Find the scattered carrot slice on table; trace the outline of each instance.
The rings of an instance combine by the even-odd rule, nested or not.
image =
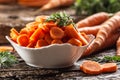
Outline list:
[[[117,64],[115,63],[105,63],[103,64],[102,65],[102,72],[105,73],[109,72],[113,72],[117,71],[118,67],[117,69]]]
[[[3,51],[13,51],[13,47],[9,46],[0,46],[0,52]]]
[[[117,69],[117,64],[115,63],[105,63],[101,65],[101,64],[95,61],[87,60],[83,62],[81,66],[80,64],[80,71],[81,69],[84,73],[92,75],[95,75],[103,73],[113,72],[117,71],[118,67]]]
[[[88,60],[88,61],[83,62],[82,67],[83,72],[87,73],[88,74],[101,74],[102,73],[102,69],[101,65],[97,62]]]

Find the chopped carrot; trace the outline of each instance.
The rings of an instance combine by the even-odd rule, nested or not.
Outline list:
[[[9,46],[0,46],[0,52],[5,51],[13,51],[13,47]]]
[[[16,42],[17,40],[17,36],[18,38],[19,34],[15,28],[12,28],[10,31],[10,36],[12,40]]]
[[[82,42],[75,38],[70,38],[72,39],[68,40],[68,43],[73,44],[71,45],[82,46]]]
[[[50,30],[50,36],[54,39],[62,39],[64,36],[64,32],[61,28],[57,27],[52,27]]]
[[[52,41],[51,44],[62,44],[64,42],[60,41],[62,40],[56,39]]]
[[[29,48],[34,48],[36,44],[36,42],[32,41],[31,40],[27,46]]]
[[[49,44],[51,44],[52,40],[53,40],[50,35],[51,34],[46,34],[45,37],[45,41]]]
[[[72,23],[71,25],[65,27],[65,32],[69,37],[78,39],[79,40],[83,43],[83,45],[89,44],[88,43],[88,42],[81,34],[80,35],[78,31],[77,33],[77,30],[73,27]]]
[[[82,68],[83,72],[89,74],[94,75],[103,73],[102,72],[102,68],[100,64],[97,62],[88,60],[84,62],[83,61]]]
[[[30,30],[36,30],[37,29],[39,24],[41,23],[39,22],[31,22],[27,24],[26,23],[26,28],[28,28]]]
[[[39,48],[45,46],[49,45],[48,44],[45,40],[41,39],[37,41],[35,48]]]
[[[44,33],[48,33],[50,29],[49,28],[48,26],[41,24],[39,24],[38,27],[42,29],[44,32]]]
[[[29,39],[27,35],[26,34],[22,34],[18,36],[17,39],[17,43],[22,46],[27,46],[29,43]]]
[[[42,23],[46,20],[47,16],[43,15],[39,16],[38,15],[35,19],[36,22],[38,22]]]
[[[40,28],[39,28],[37,29],[36,29],[34,33],[31,35],[30,40],[31,41],[38,41],[36,40],[41,39],[46,35],[42,32],[44,31]]]
[[[89,43],[90,39],[86,34],[87,33],[82,32],[78,34],[82,34],[80,35],[84,36],[85,40],[86,39]]]
[[[47,22],[43,24],[46,26],[50,29],[53,27],[56,27],[56,25],[53,21],[49,21],[51,22]]]
[[[115,63],[105,63],[103,64],[102,65],[102,72],[105,73],[109,72],[113,72],[117,71],[118,67],[117,69],[117,64]]]

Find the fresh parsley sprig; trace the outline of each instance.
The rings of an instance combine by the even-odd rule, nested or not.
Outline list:
[[[110,62],[114,62],[118,64],[120,64],[120,56],[102,56],[104,57],[100,57],[88,58],[88,60],[91,60],[96,61],[102,63]]]
[[[13,64],[17,63],[18,62],[15,56],[10,53],[12,52],[5,51],[4,52],[0,52],[0,67],[8,67],[12,65]]]
[[[72,18],[64,12],[57,12],[55,13],[54,13],[47,18],[46,21],[47,22],[53,21],[54,22],[60,27],[66,26],[70,24],[75,24],[73,22],[73,18]]]

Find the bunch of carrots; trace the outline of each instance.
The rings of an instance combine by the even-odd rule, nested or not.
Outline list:
[[[37,48],[45,46],[52,44],[56,44],[69,43],[76,46],[83,46],[88,44],[89,42],[89,37],[84,33],[79,33],[72,22],[70,23],[71,19],[70,21],[66,18],[70,18],[64,13],[56,13],[52,15],[48,17],[49,16],[45,16],[43,15],[41,16],[37,16],[34,22],[29,22],[31,23],[25,24],[27,25],[18,32],[15,28],[12,28],[10,31],[10,36],[12,40],[21,46],[32,48]]]
[[[101,50],[112,46],[116,44],[116,55],[120,55],[120,30],[119,31],[120,27],[120,11],[113,14],[111,14],[104,12],[100,12],[92,15],[82,20],[81,20],[77,23],[76,24],[78,27],[78,31],[83,32],[87,34],[92,34],[96,37],[94,41],[90,45],[84,53],[83,56],[85,56],[89,55],[93,53]]]

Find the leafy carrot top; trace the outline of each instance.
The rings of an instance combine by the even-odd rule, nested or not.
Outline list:
[[[75,24],[73,22],[73,18],[72,18],[64,12],[57,12],[49,16],[46,20],[46,22],[48,22],[52,21],[56,23],[58,27],[59,26],[60,27],[69,25],[70,24]]]

